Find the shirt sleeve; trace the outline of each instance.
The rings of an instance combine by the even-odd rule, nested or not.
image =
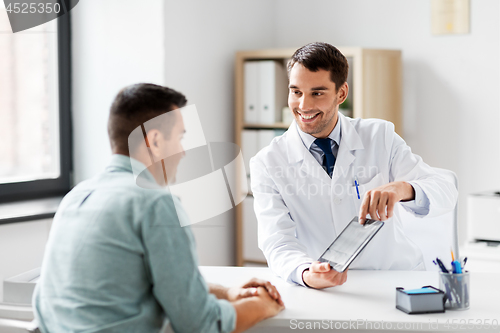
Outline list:
[[[308,287],[303,280],[303,278],[302,276],[304,271],[308,269],[311,265],[313,263],[305,263],[307,264],[303,264],[297,267],[293,274],[291,278],[292,282],[305,287]]]
[[[209,292],[208,286],[198,269],[194,245],[194,238],[189,227],[181,227],[180,220],[187,218],[185,212],[181,210],[179,205],[174,205],[172,196],[166,195],[154,201],[143,222],[143,239],[146,251],[145,257],[153,287],[153,294],[163,309],[175,332],[230,332],[235,329],[236,319],[236,313],[234,308],[227,300],[219,300]]]
[[[428,197],[419,185],[412,181],[407,181],[413,188],[415,192],[415,199],[410,201],[400,203],[406,208],[414,212],[415,214],[420,215],[427,215],[429,212],[429,207],[430,203]]]

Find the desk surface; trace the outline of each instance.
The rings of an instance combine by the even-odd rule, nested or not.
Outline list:
[[[419,288],[425,285],[439,286],[439,277],[437,272],[417,271],[369,271],[357,270],[349,271],[347,281],[344,285],[323,290],[316,290],[288,284],[276,276],[267,268],[229,267],[213,267],[205,266],[199,268],[208,282],[231,286],[245,282],[252,277],[257,277],[271,281],[278,289],[282,296],[286,309],[277,316],[262,322],[261,326],[277,326],[290,328],[291,324],[298,325],[299,321],[304,325],[312,321],[329,321],[323,325],[344,325],[344,329],[353,322],[359,323],[358,329],[375,329],[379,331],[385,327],[387,331],[394,330],[434,331],[439,330],[470,332],[477,330],[481,332],[489,331],[500,332],[500,290],[497,286],[500,279],[500,273],[471,273],[470,309],[463,311],[452,311],[448,310],[444,313],[415,315],[408,315],[395,308],[396,287],[402,287],[406,289]],[[493,322],[496,326],[489,327]]]
[[[458,332],[477,332],[500,331],[500,290],[497,286],[500,279],[500,273],[471,272],[471,282],[470,309],[465,311],[449,311],[439,314],[407,315],[395,308],[395,287],[402,287],[406,289],[418,288],[425,285],[439,286],[438,276],[437,272],[385,271],[365,271],[357,270],[349,271],[346,284],[324,290],[316,290],[288,284],[273,274],[268,268],[224,267],[205,266],[199,268],[207,281],[228,286],[240,285],[254,276],[271,281],[278,289],[287,308],[277,316],[261,323],[258,327],[273,327],[290,328],[292,323],[300,330],[298,326],[317,323],[335,328],[353,324],[357,329],[367,330],[371,328],[379,332],[388,331],[431,331],[442,330]],[[26,320],[30,320],[34,317],[30,307],[13,307],[0,304],[0,317]],[[325,332],[324,328],[317,332]]]

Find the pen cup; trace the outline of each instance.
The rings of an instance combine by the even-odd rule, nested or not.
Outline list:
[[[469,299],[470,293],[470,275],[468,271],[463,272],[465,273],[460,274],[456,274],[439,272],[440,276],[440,289],[446,293],[447,299],[445,304],[445,308],[449,310],[465,310],[469,309],[470,305]]]

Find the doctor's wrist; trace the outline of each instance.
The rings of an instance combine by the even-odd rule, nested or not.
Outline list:
[[[400,201],[406,202],[404,201],[410,201],[415,199],[415,190],[411,184],[405,181],[400,181],[399,184],[400,185],[401,197]]]
[[[309,274],[309,268],[307,268],[303,270],[302,275],[302,281],[305,287],[312,288],[311,286],[307,284],[305,277],[306,274]]]

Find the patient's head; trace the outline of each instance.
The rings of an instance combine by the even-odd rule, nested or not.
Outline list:
[[[187,101],[184,95],[172,89],[154,84],[141,83],[128,86],[122,89],[115,98],[110,110],[108,122],[108,131],[112,152],[116,154],[130,155],[128,144],[128,138],[131,132],[145,122],[167,112],[186,106]],[[162,122],[162,128],[157,128],[162,131],[163,135],[168,138],[174,124]]]
[[[113,153],[125,155],[135,158],[147,166],[149,170],[159,184],[171,183],[175,180],[175,176],[180,159],[185,155],[180,141],[185,131],[181,113],[173,110],[186,106],[186,98],[180,93],[169,88],[151,84],[140,83],[126,87],[118,93],[111,107],[108,123],[108,132]],[[135,129],[140,129],[141,140],[129,140],[129,136]],[[152,158],[156,163],[152,164]],[[142,137],[145,133],[146,138]]]

